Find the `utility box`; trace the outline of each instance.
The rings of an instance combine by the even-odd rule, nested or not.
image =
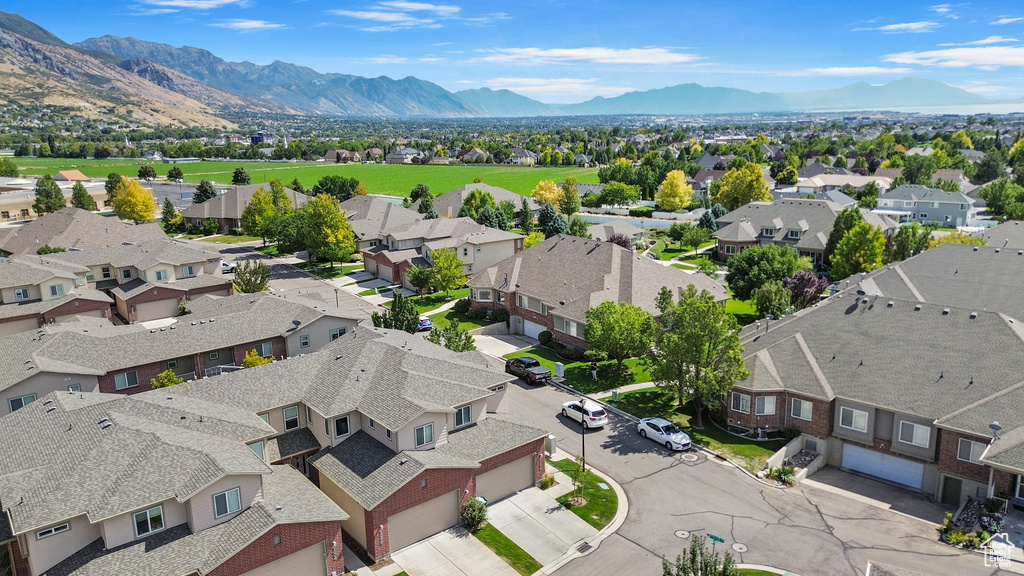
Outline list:
[[[553,457],[557,450],[556,440],[556,436],[552,434],[547,436],[545,443],[545,449],[549,456]]]
[[[564,378],[564,363],[560,362],[555,362],[555,376],[558,378]]]

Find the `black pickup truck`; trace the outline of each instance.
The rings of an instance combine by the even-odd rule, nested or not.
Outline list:
[[[550,380],[551,376],[551,371],[541,365],[536,359],[529,357],[519,357],[515,358],[507,359],[505,366],[505,371],[519,377],[528,383],[535,384],[541,384]]]

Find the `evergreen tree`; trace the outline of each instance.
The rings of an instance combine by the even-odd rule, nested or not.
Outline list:
[[[71,202],[72,206],[86,210],[93,211],[97,210],[97,206],[95,201],[87,191],[83,184],[79,181],[74,184]]]
[[[544,233],[546,239],[558,234],[565,234],[568,230],[568,224],[564,217],[558,213],[552,204],[546,202],[541,209],[538,219],[539,227]]]
[[[238,185],[247,185],[251,183],[251,178],[247,171],[243,167],[239,167],[234,170],[232,177],[232,184],[237,186]]]
[[[36,200],[32,206],[37,215],[41,215],[58,211],[66,206],[65,199],[63,194],[58,185],[51,175],[46,175],[35,184],[35,196]]]
[[[518,225],[523,234],[527,236],[534,231],[534,224],[532,211],[531,211],[528,200],[524,197],[522,200],[518,220]]]
[[[212,182],[204,179],[197,186],[193,196],[193,204],[200,204],[217,196],[217,193]]]
[[[107,193],[107,203],[112,204],[118,187],[121,183],[123,179],[122,176],[117,173],[110,173],[107,178],[104,187]]]

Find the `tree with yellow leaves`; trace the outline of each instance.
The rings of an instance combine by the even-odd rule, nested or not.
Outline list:
[[[667,174],[658,191],[655,195],[656,204],[664,211],[672,212],[683,209],[689,206],[692,198],[693,192],[692,186],[687,182],[687,176],[685,172],[681,170],[672,170]]]
[[[157,205],[152,191],[142,187],[138,180],[132,179],[122,179],[115,189],[114,198],[112,203],[113,211],[118,218],[135,222],[135,224],[153,222]]]
[[[734,210],[752,201],[772,201],[772,196],[765,181],[759,164],[751,162],[739,168],[731,169],[719,180],[712,185],[712,201],[722,205],[729,211]]]
[[[562,194],[561,190],[553,180],[540,180],[532,192],[532,197],[538,201],[541,205],[549,203],[556,205]]]
[[[303,240],[311,258],[314,253],[319,258],[329,261],[333,267],[334,262],[346,262],[356,249],[353,230],[341,208],[339,201],[331,194],[317,194],[301,210]]]

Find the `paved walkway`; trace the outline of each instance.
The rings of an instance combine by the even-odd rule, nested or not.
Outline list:
[[[445,531],[393,554],[392,559],[396,567],[410,576],[518,576],[517,572],[476,538],[459,526]],[[387,576],[384,570],[376,572],[376,576]]]
[[[538,488],[531,487],[488,507],[488,522],[543,565],[551,564],[575,546],[595,537],[599,531],[558,503],[553,495]],[[571,484],[561,484],[557,487],[568,486],[571,490]]]

